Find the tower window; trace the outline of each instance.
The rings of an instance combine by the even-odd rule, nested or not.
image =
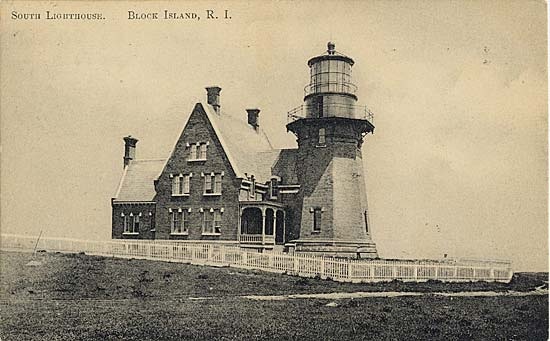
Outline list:
[[[323,97],[318,97],[317,100],[316,105],[317,103],[317,115],[320,119],[321,118],[324,116],[323,108],[324,109],[323,101]]]
[[[368,218],[368,211],[366,210],[364,211],[364,215],[365,227],[366,233],[369,233]]]
[[[318,207],[313,209],[313,232],[320,232],[321,230],[321,223],[322,209]]]
[[[325,145],[326,143],[326,135],[325,128],[320,128],[318,132],[318,145]]]

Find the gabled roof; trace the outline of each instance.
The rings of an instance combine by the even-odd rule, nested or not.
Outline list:
[[[255,178],[259,181],[265,182],[269,180],[271,173],[271,166],[276,157],[278,150],[274,149],[266,135],[261,129],[257,131],[247,123],[225,113],[218,114],[211,105],[199,103],[200,107],[203,109],[212,125],[221,144],[234,170],[238,177],[244,178],[248,175],[254,174]]]
[[[124,202],[129,201],[149,202],[154,200],[155,195],[154,180],[156,180],[163,168],[166,159],[149,159],[145,160],[131,160],[125,168],[120,184],[114,199],[115,202],[120,201]]]
[[[295,168],[295,149],[274,149],[265,134],[262,130],[257,131],[245,122],[225,113],[218,114],[211,105],[198,102],[195,106],[194,111],[199,110],[207,116],[230,162],[231,166],[238,177],[245,179],[250,175],[254,175],[255,179],[260,182],[268,182],[273,174],[280,176],[284,183],[296,183]],[[166,166],[168,159],[150,159],[146,160],[132,160],[124,170],[114,202],[149,202],[154,200],[155,194],[154,182]],[[183,126],[187,126],[190,114]],[[176,145],[177,141],[174,145],[173,151]]]

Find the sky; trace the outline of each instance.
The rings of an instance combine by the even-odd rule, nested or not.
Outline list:
[[[542,1],[399,1],[191,2],[2,2],[0,73],[1,175],[1,232],[85,239],[110,239],[111,219],[110,197],[114,196],[122,171],[123,135],[138,137],[137,158],[167,157],[196,101],[205,101],[205,86],[220,85],[222,110],[236,119],[246,120],[245,108],[260,107],[261,125],[276,147],[294,146],[294,136],[286,133],[286,112],[303,103],[303,89],[310,79],[306,60],[325,51],[328,40],[335,42],[337,51],[354,58],[353,77],[360,103],[374,111],[375,133],[366,137],[363,147],[373,238],[382,257],[401,258],[467,257],[512,260],[517,271],[548,271],[547,27],[546,4]],[[176,12],[197,12],[201,20],[128,20],[128,12],[161,12],[165,9]],[[100,12],[105,20],[45,20],[46,11],[58,13]],[[12,20],[12,13],[42,13],[41,20]],[[227,9],[231,19],[205,20],[207,8],[221,15]]]

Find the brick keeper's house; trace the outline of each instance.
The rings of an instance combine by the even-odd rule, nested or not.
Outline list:
[[[334,44],[329,43],[327,53],[311,58],[308,62],[311,78],[305,89],[304,104],[289,112],[290,123],[285,127],[297,137],[297,148],[275,150],[260,126],[260,109],[246,109],[247,122],[228,115],[220,105],[220,87],[208,87],[206,103],[196,103],[170,156],[160,159],[135,159],[137,139],[131,136],[125,137],[124,169],[121,181],[112,202],[112,239],[208,240],[214,242],[222,241],[258,249],[289,248],[304,252],[316,252],[346,256],[360,254],[364,257],[377,257],[376,247],[371,238],[361,147],[366,135],[373,132],[372,116],[366,107],[357,105],[356,88],[351,79],[352,59],[335,51]]]

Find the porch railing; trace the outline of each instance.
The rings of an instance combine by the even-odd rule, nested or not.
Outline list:
[[[274,244],[275,240],[274,236],[270,235],[266,235],[262,238],[262,234],[240,234],[238,239],[240,243],[245,244]]]

